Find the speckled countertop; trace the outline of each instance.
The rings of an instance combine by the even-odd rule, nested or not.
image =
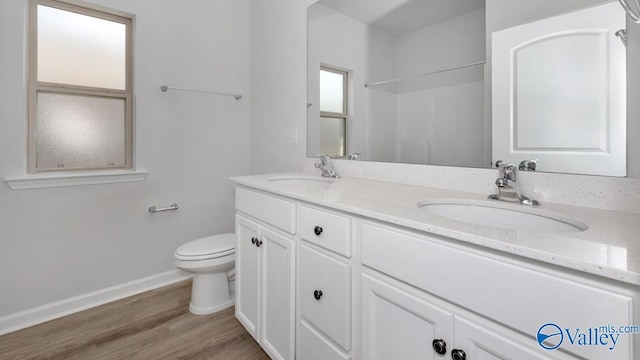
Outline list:
[[[589,273],[634,285],[640,286],[640,214],[593,209],[549,203],[545,203],[533,210],[553,213],[560,217],[568,217],[588,225],[588,229],[583,231],[556,233],[548,233],[497,228],[458,221],[430,214],[417,206],[417,202],[442,199],[458,199],[462,202],[487,200],[485,195],[355,178],[344,178],[328,183],[321,178],[302,173],[290,174],[275,174],[233,177],[232,181],[238,184],[370,218],[459,240],[465,242]],[[519,205],[490,202],[507,208]]]

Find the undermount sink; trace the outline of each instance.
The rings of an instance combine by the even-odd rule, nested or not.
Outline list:
[[[329,187],[336,179],[322,177],[309,175],[286,175],[282,176],[277,176],[269,178],[268,181],[275,184],[285,185],[289,186],[298,187],[303,187],[307,189],[313,190],[314,189],[319,190],[323,190]]]
[[[418,207],[429,214],[463,222],[505,229],[521,230],[525,231],[557,233],[562,232],[578,232],[587,230],[588,226],[580,221],[561,215],[533,208],[526,208],[521,205],[513,206],[509,204],[495,203],[484,201],[460,200],[442,200],[438,201],[422,201],[417,203]]]

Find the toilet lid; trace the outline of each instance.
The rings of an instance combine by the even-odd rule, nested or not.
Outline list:
[[[181,260],[200,260],[216,258],[233,254],[235,253],[235,248],[236,238],[234,233],[228,233],[226,234],[214,235],[201,238],[191,241],[182,245],[176,250],[175,255],[176,259]]]

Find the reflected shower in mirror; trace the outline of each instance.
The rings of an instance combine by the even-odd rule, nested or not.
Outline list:
[[[615,10],[599,13],[603,0],[540,1],[502,0],[393,0],[373,4],[365,0],[321,0],[308,9],[308,98],[307,155],[312,157],[321,152],[332,152],[337,158],[358,152],[361,160],[437,165],[490,168],[498,159],[513,162],[539,157],[538,171],[624,176],[625,160],[626,88],[624,46],[614,33],[625,28],[624,10],[615,0]],[[491,88],[496,76],[494,58],[504,60],[503,53],[521,47],[523,42],[500,48],[501,54],[493,54],[492,37],[495,33],[587,9],[599,15],[603,22],[584,25],[598,30],[586,31],[590,35],[567,37],[547,47],[546,52],[563,41],[576,42],[571,49],[581,48],[582,54],[558,53],[544,55],[539,51],[533,57],[508,58],[499,69],[519,69],[518,77],[505,80],[500,91]],[[348,82],[342,89],[345,111],[340,118],[331,117],[321,109],[321,70],[327,68],[343,71]],[[610,155],[613,148],[617,170],[609,172],[591,161]],[[602,87],[592,91],[574,92],[585,85]],[[556,38],[565,29],[537,36]],[[571,69],[572,73],[554,77],[553,72]],[[592,105],[590,110],[577,111],[580,103]],[[587,65],[579,64],[583,59],[602,59]],[[601,52],[606,48],[614,49],[616,56]],[[518,118],[503,118],[504,110]],[[515,89],[519,91],[512,99],[509,94]],[[602,106],[617,109],[607,112]],[[332,126],[327,126],[327,118],[331,118]],[[584,119],[585,112],[594,116]],[[544,126],[543,131],[530,131]],[[522,106],[516,108],[515,98]],[[562,81],[554,85],[553,78]],[[546,75],[539,72],[549,68]]]

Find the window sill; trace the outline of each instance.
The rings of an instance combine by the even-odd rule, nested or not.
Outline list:
[[[12,190],[18,190],[44,188],[73,186],[114,183],[143,181],[148,171],[140,170],[137,171],[116,171],[88,173],[64,174],[31,175],[16,177],[8,177],[4,179]]]

